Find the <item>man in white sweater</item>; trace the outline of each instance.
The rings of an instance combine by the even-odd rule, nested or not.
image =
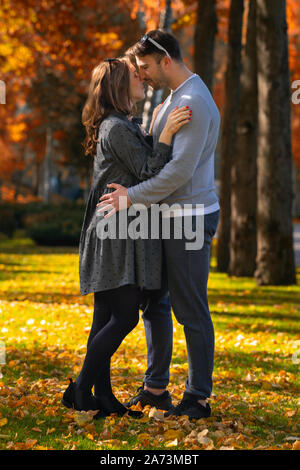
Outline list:
[[[211,241],[217,229],[219,218],[220,208],[214,185],[214,154],[217,143],[220,121],[219,112],[210,92],[199,76],[191,72],[183,63],[178,42],[174,36],[164,30],[154,30],[145,35],[132,49],[139,69],[141,79],[157,90],[168,86],[171,92],[159,110],[152,131],[154,143],[158,140],[170,111],[176,107],[188,106],[192,112],[191,121],[180,129],[173,139],[172,159],[163,167],[159,174],[133,187],[127,188],[114,183],[109,186],[116,191],[102,196],[100,206],[111,205],[115,210],[119,210],[119,197],[127,198],[127,208],[132,204],[143,204],[148,208],[153,204],[162,203],[170,205],[177,204],[181,209],[174,212],[166,210],[162,217],[170,217],[171,235],[163,240],[169,295],[174,314],[178,322],[183,325],[186,339],[189,371],[182,400],[176,407],[171,406],[171,398],[166,389],[169,378],[169,368],[172,351],[172,322],[166,292],[162,292],[162,298],[151,304],[143,314],[148,350],[148,366],[143,385],[136,396],[130,400],[130,405],[140,401],[143,406],[148,404],[167,410],[166,416],[173,415],[188,415],[191,419],[211,416],[211,408],[206,400],[211,395],[214,354],[214,331],[209,309],[207,295],[207,283],[209,274]],[[204,218],[204,241],[201,249],[191,250],[186,248],[187,239],[183,236],[180,240],[174,236],[178,216],[183,225],[186,217],[190,217],[193,230],[198,227],[198,218]]]

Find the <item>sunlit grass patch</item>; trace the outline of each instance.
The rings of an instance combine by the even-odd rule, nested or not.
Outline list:
[[[300,439],[299,414],[299,376],[298,351],[300,355],[299,301],[300,285],[283,287],[259,287],[252,278],[231,278],[215,271],[216,261],[213,256],[208,292],[216,339],[213,395],[210,400],[214,415],[209,419],[190,423],[184,417],[160,422],[146,416],[141,422],[126,418],[108,418],[80,425],[73,411],[68,411],[60,403],[62,393],[68,383],[68,377],[76,377],[82,365],[93,314],[93,295],[81,296],[79,291],[78,270],[78,252],[76,248],[36,247],[29,240],[10,241],[0,241],[0,340],[4,342],[6,351],[6,365],[2,366],[3,377],[0,381],[0,449],[171,449],[200,449],[209,447],[208,441],[201,440],[198,434],[205,429],[212,448],[231,447],[238,449],[271,448],[289,449],[294,441],[285,439],[292,437]],[[112,359],[112,382],[117,397],[125,402],[141,384],[146,366],[146,345],[142,319],[135,330],[130,333]],[[174,318],[174,345],[169,388],[175,404],[181,399],[188,369],[183,328]]]

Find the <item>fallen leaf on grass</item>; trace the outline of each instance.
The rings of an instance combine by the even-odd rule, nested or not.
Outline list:
[[[139,419],[139,423],[148,423],[149,421],[149,416],[145,415],[144,417]]]
[[[300,441],[295,441],[292,447],[293,450],[300,450]]]
[[[212,439],[208,438],[207,435],[209,431],[207,430],[209,429],[204,429],[204,430],[199,433],[198,432],[197,439],[199,443],[200,444],[206,446],[213,446],[213,442]]]
[[[78,426],[83,426],[91,422],[93,418],[92,415],[87,412],[83,411],[77,411],[75,415],[74,420]]]
[[[182,431],[178,430],[174,430],[170,429],[164,433],[164,437],[169,440],[176,439],[180,440],[181,439],[184,437],[184,433]]]
[[[46,434],[47,435],[52,433],[56,431],[56,428],[53,428],[49,429],[48,427]]]
[[[2,427],[6,425],[8,421],[7,418],[0,418],[0,427]]]
[[[140,402],[139,401],[136,405],[132,405],[130,408],[131,410],[136,411],[142,411],[143,413],[143,407],[142,407]]]
[[[37,443],[37,440],[35,439],[26,439],[25,443],[26,449],[30,449],[31,448]]]
[[[175,439],[175,440],[168,442],[165,444],[165,447],[174,447],[178,446],[178,439]]]
[[[164,412],[155,408],[151,408],[149,414],[149,418],[153,418],[157,420],[164,421]]]

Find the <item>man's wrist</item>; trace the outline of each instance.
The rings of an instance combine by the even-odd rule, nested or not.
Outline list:
[[[130,187],[129,189],[128,187],[126,191],[127,195],[126,193],[127,197],[128,207],[132,205],[133,204],[129,194]]]

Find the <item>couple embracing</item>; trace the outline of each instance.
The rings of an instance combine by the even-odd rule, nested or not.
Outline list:
[[[179,43],[173,35],[163,30],[152,30],[137,43],[121,58],[104,60],[93,71],[87,100],[82,115],[86,130],[85,151],[94,157],[93,181],[85,212],[79,247],[80,290],[82,295],[94,293],[94,314],[83,366],[74,383],[72,379],[61,400],[65,406],[79,410],[98,410],[95,419],[115,413],[121,416],[127,413],[134,418],[142,417],[142,412],[131,410],[130,406],[138,403],[165,410],[165,416],[187,415],[191,420],[210,416],[211,410],[207,399],[211,396],[214,355],[214,330],[209,310],[207,295],[211,242],[218,225],[220,207],[214,188],[214,154],[218,138],[220,115],[211,94],[199,76],[191,72],[183,63]],[[124,404],[115,397],[110,381],[111,358],[125,338],[137,325],[141,308],[147,344],[147,367],[143,382],[129,402]],[[138,238],[134,237],[100,237],[96,227],[100,220],[112,218],[120,225],[124,219],[121,214],[130,210],[130,206],[143,204],[151,222],[151,206],[161,204],[165,207],[160,216],[169,223],[169,237]],[[188,375],[182,400],[175,406],[167,389],[172,356],[173,330],[171,307],[177,321],[184,326],[188,364]],[[154,89],[170,88],[170,93],[164,102],[155,109],[148,134],[142,131],[134,114],[136,103],[144,99],[144,81]],[[181,237],[176,236],[178,224],[182,226],[189,219],[194,230],[202,220],[203,242],[197,249],[187,249],[187,238],[183,232]],[[165,208],[175,205],[180,208],[172,211]]]

